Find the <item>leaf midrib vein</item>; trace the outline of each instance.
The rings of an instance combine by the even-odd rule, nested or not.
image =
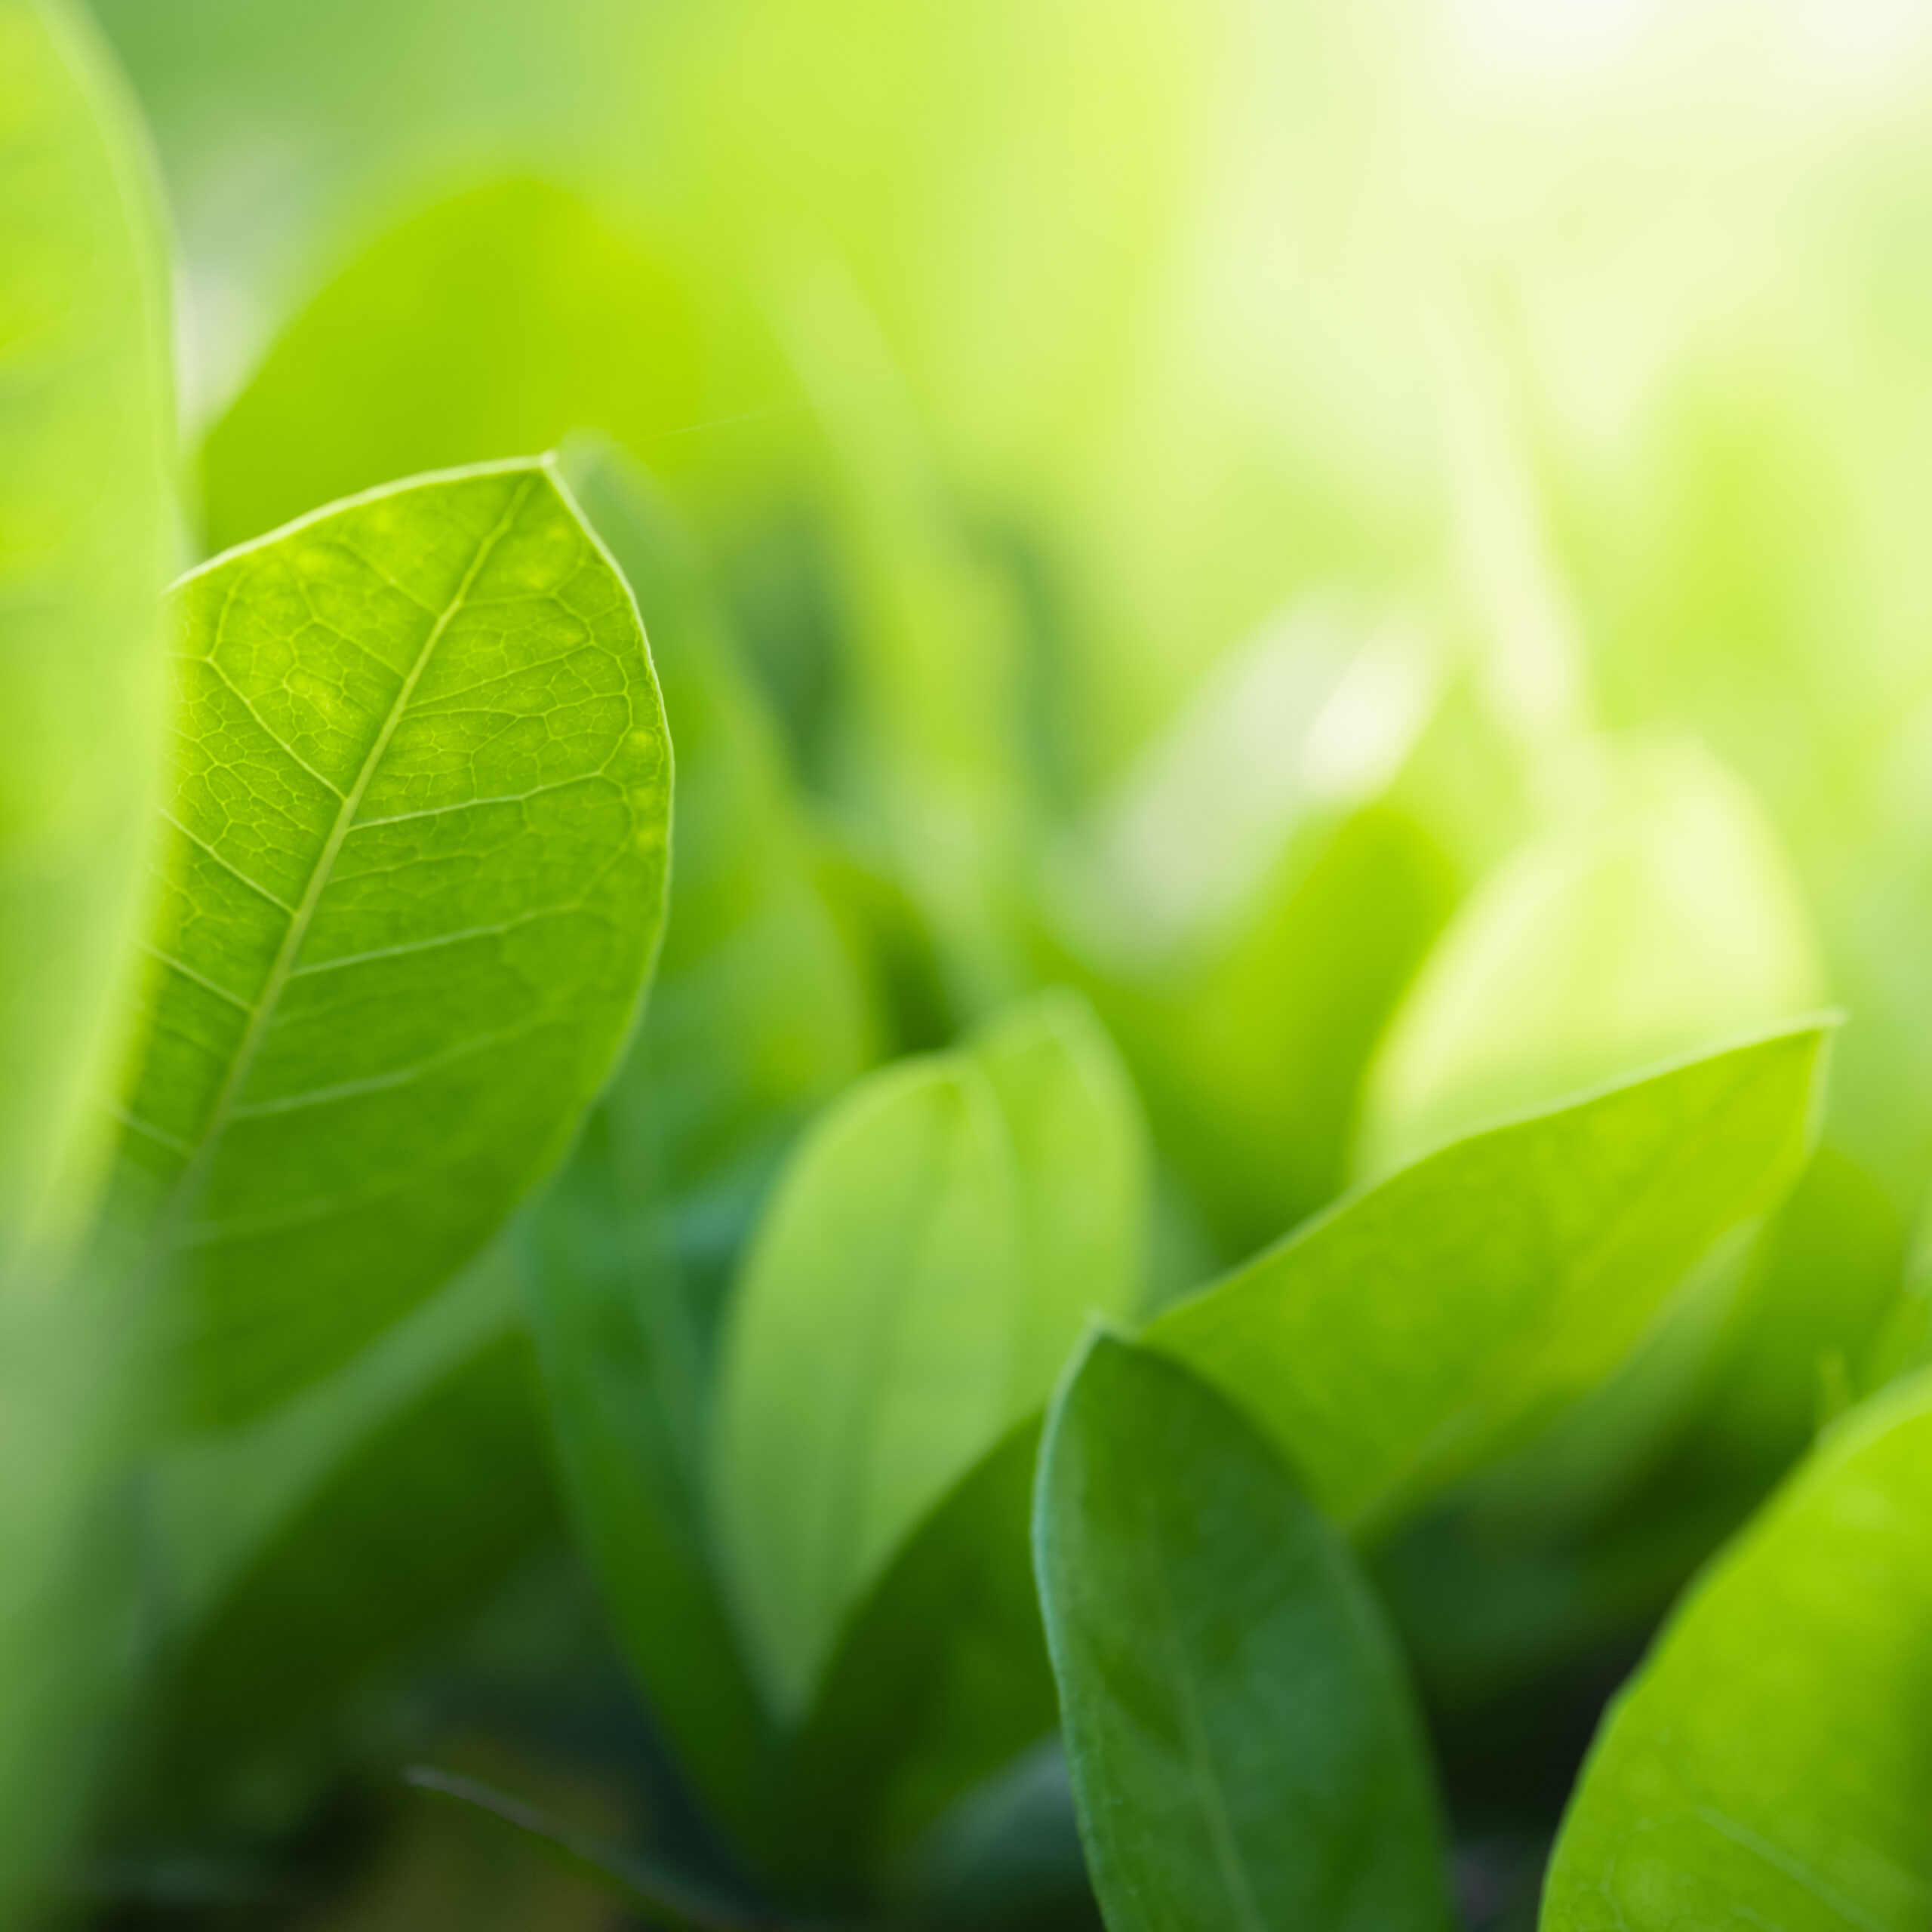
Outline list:
[[[1242,1932],[1266,1932],[1202,1714],[1193,1666],[1168,1580],[1167,1551],[1157,1510],[1144,1493],[1139,1509],[1150,1593],[1154,1601],[1161,1646],[1167,1657],[1189,1767],[1219,1875]]]
[[[536,483],[534,475],[522,481],[496,525],[481,541],[473,558],[405,676],[352,786],[346,793],[269,971],[202,1133],[155,1226],[140,1272],[143,1285],[149,1285],[173,1247],[183,1220],[206,1180],[214,1154],[238,1104],[240,1094],[263,1048],[269,1025],[364,796],[438,646],[494,549],[518,515]]]

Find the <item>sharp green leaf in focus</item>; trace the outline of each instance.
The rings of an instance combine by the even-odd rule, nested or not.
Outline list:
[[[1621,1361],[1690,1269],[1722,1235],[1774,1208],[1801,1168],[1810,1145],[1826,1032],[1810,1026],[1772,1035],[1454,1143],[1344,1202],[1220,1284],[1161,1317],[1147,1337],[1244,1407],[1283,1450],[1325,1510],[1347,1521],[1383,1521],[1524,1439]]]
[[[181,695],[148,991],[149,1045],[128,1094],[118,1201],[149,1278],[165,1278],[189,1414],[206,1423],[241,1420],[334,1367],[467,1260],[561,1149],[628,1033],[657,943],[664,888],[671,773],[669,740],[634,603],[545,461],[453,473],[374,493],[217,561],[185,580],[174,600]]]
[[[1673,1932],[1724,1923],[1776,1925],[1792,1932],[1906,1932],[1932,1921],[1932,1774],[1925,1721],[1932,1672],[1932,1380],[1921,1374],[1849,1417],[1699,1583],[1606,1718],[1557,1841],[1540,1921],[1546,1932]]]
[[[713,1472],[718,1536],[740,1623],[768,1692],[782,1714],[802,1709],[844,1614],[924,1512],[1012,1425],[1040,1404],[1089,1313],[1129,1314],[1139,1292],[1140,1128],[1128,1085],[1103,1035],[1078,1002],[1050,995],[1010,1015],[964,1051],[905,1064],[863,1082],[812,1130],[782,1180],[739,1281],[725,1341]]]
[[[164,643],[161,610],[171,520],[168,288],[146,152],[134,111],[83,9],[64,0],[0,0],[0,1406],[7,1444],[0,1497],[0,1923],[13,1915],[64,1848],[94,1718],[118,1654],[123,1580],[94,1573],[128,1378],[128,1321],[100,1281],[71,1266],[112,1135],[100,1100],[125,1041],[126,965],[159,765]]]
[[[1043,1447],[1034,1533],[1040,1589],[1090,1870],[1110,1932],[1193,1932],[1211,1925],[1253,1932],[1447,1932],[1444,1856],[1421,1729],[1395,1646],[1346,1548],[1251,1423],[1174,1361],[1100,1335],[1055,1404]]]

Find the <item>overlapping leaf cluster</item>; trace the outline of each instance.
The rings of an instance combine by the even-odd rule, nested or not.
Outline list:
[[[1362,263],[1349,234],[1408,232],[1374,158],[1395,103],[1426,96],[1412,8],[1257,21],[1219,5],[896,6],[509,7],[485,22],[427,0],[326,11],[186,0],[175,10],[0,0],[0,1921],[297,1924],[1029,1927],[1416,1928],[1921,1924],[1932,1906],[1924,1707],[1932,1675],[1932,1318],[1903,1234],[1932,1143],[1924,1005],[1899,966],[1918,817],[1896,798],[1912,741],[1890,650],[1923,595],[1886,543],[1932,451],[1914,403],[1860,488],[1858,540],[1792,537],[1774,490],[1828,435],[1769,372],[1731,423],[1699,362],[1702,309],[1650,321],[1667,368],[1621,368],[1631,447],[1589,427],[1564,355],[1616,341],[1514,229],[1510,134],[1447,139],[1444,192],[1528,293],[1519,368],[1453,274]],[[167,285],[143,115],[174,195],[192,378],[181,479],[171,471]],[[1595,191],[1583,161],[1515,192],[1560,210]],[[1657,532],[1631,483],[1663,474],[1689,537]],[[1650,291],[1647,229],[1589,271]],[[1248,272],[1289,253],[1317,302]]]

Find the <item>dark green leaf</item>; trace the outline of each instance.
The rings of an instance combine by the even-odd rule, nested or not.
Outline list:
[[[1103,1334],[1058,1398],[1044,1444],[1035,1530],[1041,1592],[1089,1866],[1112,1932],[1194,1932],[1207,1926],[1360,1932],[1435,1932],[1449,1925],[1443,1856],[1420,1728],[1392,1641],[1345,1546],[1251,1426],[1217,1395],[1173,1362]]]
[[[1034,1586],[1027,1524],[1040,1429],[1037,1420],[1023,1424],[987,1454],[927,1517],[845,1623],[811,1707],[787,1751],[783,1812],[794,1867],[822,1883],[877,1871],[968,1788],[1001,1768],[1055,1727],[1058,1707]]]
[[[716,1811],[744,1839],[758,1830],[770,1767],[768,1721],[745,1668],[716,1584],[701,1506],[697,1334],[653,1195],[639,1182],[649,1172],[648,1151],[638,1149],[632,1110],[609,1104],[593,1115],[572,1160],[531,1215],[521,1247],[559,1463],[580,1534],[595,1565],[625,1653],[679,1759]]]

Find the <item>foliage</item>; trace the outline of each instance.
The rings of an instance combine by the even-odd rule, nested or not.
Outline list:
[[[1932,1673],[1932,1288],[1911,1238],[1932,1158],[1921,512],[1932,470],[1921,336],[1925,36],[1866,69],[1795,0],[1557,29],[1487,0],[1248,8],[1232,0],[938,3],[229,0],[0,0],[0,1925],[490,1927],[1355,1928],[1919,1925],[1932,1899],[1922,1715]],[[1632,185],[1634,125],[1669,192]]]

